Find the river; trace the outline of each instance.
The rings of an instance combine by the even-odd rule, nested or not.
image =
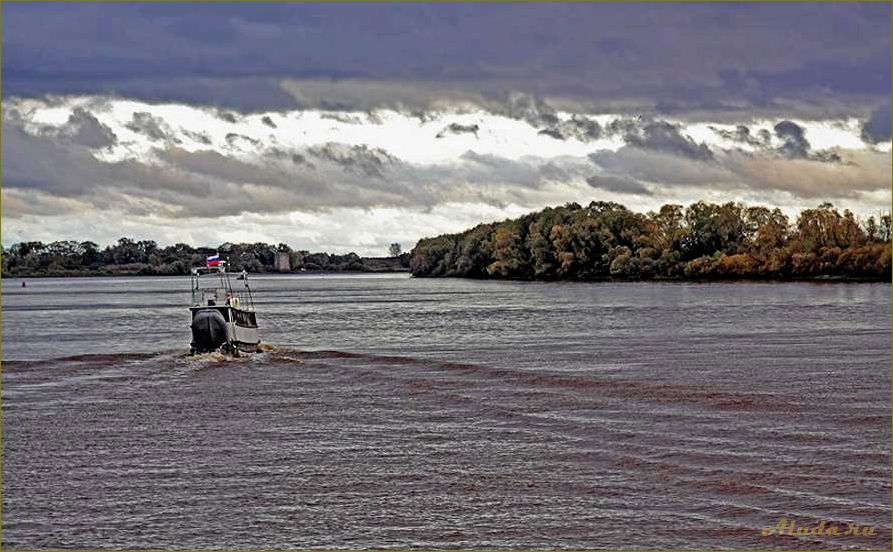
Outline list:
[[[4,548],[590,548],[890,549],[891,507],[891,286],[885,283],[535,283],[412,278],[402,275],[263,276],[253,279],[261,334],[270,351],[233,360],[214,355],[187,356],[189,283],[185,278],[99,278],[2,281],[2,535]],[[856,524],[870,534],[763,535],[784,518],[802,526]]]

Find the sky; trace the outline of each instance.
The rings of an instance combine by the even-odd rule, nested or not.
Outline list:
[[[780,207],[790,215],[827,201],[865,217],[891,210],[891,7],[889,3],[555,4],[175,4],[2,3],[2,243],[7,246],[19,241],[73,239],[108,244],[121,237],[214,246],[226,242],[284,242],[296,249],[383,255],[394,241],[410,249],[418,239],[569,202],[616,201],[643,213],[667,203],[738,201]]]

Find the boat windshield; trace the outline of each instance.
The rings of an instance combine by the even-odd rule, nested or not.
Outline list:
[[[238,279],[244,286],[234,289],[229,275],[226,271],[225,264],[220,266],[208,267],[196,267],[192,269],[191,274],[192,283],[191,287],[193,307],[202,306],[232,306],[243,310],[254,311],[253,297],[249,284],[247,272],[243,270]]]

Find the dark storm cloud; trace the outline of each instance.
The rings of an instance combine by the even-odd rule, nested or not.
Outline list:
[[[81,108],[74,109],[67,122],[66,126],[70,133],[70,137],[71,141],[77,144],[96,149],[102,148],[116,144],[117,138],[112,130],[98,121],[96,117],[87,111]]]
[[[766,130],[760,130],[760,139],[751,139],[748,143],[765,152],[773,152],[777,155],[790,159],[806,159],[828,163],[839,163],[843,162],[841,155],[833,149],[829,150],[813,151],[810,143],[806,137],[805,129],[799,125],[789,120],[783,120],[776,124],[773,128],[776,137],[782,141],[781,145],[773,150],[769,142]],[[742,137],[742,127],[738,126],[738,138]],[[749,135],[748,131],[743,136],[746,140]]]
[[[163,141],[167,140],[171,137],[172,133],[171,129],[163,119],[155,116],[147,112],[135,112],[131,121],[124,126],[136,133],[142,134],[155,141]]]
[[[833,150],[822,150],[814,153],[811,157],[811,159],[818,161],[829,163],[843,163],[844,161],[841,155],[837,151]]]
[[[783,141],[783,145],[779,149],[780,153],[789,158],[804,158],[808,157],[810,149],[810,144],[805,137],[804,129],[798,125],[790,121],[785,120],[778,123],[774,126],[774,131],[777,137]]]
[[[876,143],[891,140],[891,104],[887,103],[873,110],[867,121],[863,122],[862,132],[862,136],[865,141],[871,143]]]
[[[682,135],[678,126],[664,121],[646,121],[641,124],[626,125],[620,124],[623,129],[623,139],[629,145],[637,148],[667,152],[693,159],[705,161],[713,159],[713,154],[709,147],[703,143],[698,144],[688,136]]]
[[[530,5],[520,4],[266,4],[260,5],[183,3],[169,4],[20,3],[3,6],[3,94],[33,96],[49,93],[117,95],[152,101],[184,102],[247,111],[327,106],[331,109],[353,109],[356,97],[319,96],[299,98],[280,87],[282,79],[326,81],[393,83],[411,88],[418,83],[427,83],[418,94],[440,97],[445,85],[492,99],[516,90],[538,98],[571,98],[595,109],[627,105],[638,111],[659,109],[681,114],[695,110],[718,111],[792,109],[817,113],[860,110],[890,98],[890,5],[885,3],[713,3],[672,5],[604,3]],[[549,112],[536,106],[519,115],[539,128],[550,129]]]
[[[223,112],[219,112],[218,115],[219,118],[229,123],[234,124],[238,122],[238,118],[235,113],[225,111]]]
[[[273,147],[263,152],[264,157],[280,160],[288,159],[295,165],[303,165],[308,168],[312,169],[316,166],[306,158],[307,156],[298,152],[277,147]]]
[[[771,136],[768,130],[762,129],[756,133],[752,133],[751,129],[747,126],[743,125],[738,125],[734,131],[725,130],[712,127],[711,128],[718,135],[726,139],[756,147],[760,147],[764,148],[769,146]]]
[[[195,132],[184,129],[181,129],[184,135],[200,143],[207,145],[211,145],[212,143],[211,139],[206,133],[202,132]]]
[[[231,146],[240,141],[244,141],[256,146],[260,145],[260,140],[249,137],[241,134],[235,133],[228,133],[225,137],[226,142]]]
[[[734,176],[720,164],[678,155],[664,151],[624,146],[616,151],[602,150],[589,154],[588,158],[606,174],[626,176],[640,181],[660,183],[667,186],[712,186],[735,180]]]
[[[89,149],[71,143],[67,144],[50,136],[34,136],[24,131],[20,124],[4,117],[2,128],[3,186],[7,188],[37,189],[66,196],[81,195],[82,185],[100,181],[99,170]],[[67,173],[78,178],[64,178]],[[52,163],[45,162],[52,158]]]
[[[608,191],[636,195],[652,195],[654,193],[641,183],[630,177],[607,175],[595,175],[586,178],[586,181],[591,187]]]
[[[620,118],[612,120],[606,125],[605,130],[608,134],[615,134],[624,135],[636,133],[642,125],[646,123],[641,116],[636,118]]]
[[[464,125],[456,123],[451,123],[437,134],[435,138],[443,138],[449,134],[461,134],[468,133],[473,134],[476,138],[478,135],[479,125],[475,124],[468,125]]]
[[[398,159],[381,148],[371,148],[365,145],[351,145],[331,142],[320,146],[314,146],[307,149],[310,155],[342,167],[347,171],[376,178],[383,178],[386,170],[397,163]]]
[[[587,142],[599,139],[602,135],[602,129],[598,122],[582,116],[577,115],[573,115],[571,119],[554,123],[548,128],[540,130],[539,134],[546,135],[559,140],[576,139],[582,142]]]
[[[538,132],[538,134],[545,135],[553,138],[559,140],[564,140],[565,136],[556,128],[546,128],[548,129],[543,129]]]
[[[574,114],[570,119],[562,120],[558,114],[559,110],[543,97],[517,92],[507,94],[484,94],[476,102],[492,113],[523,121],[538,129],[540,134],[546,135],[559,140],[576,139],[580,141],[587,142],[598,139],[602,134],[602,129],[598,122],[582,115]]]
[[[503,98],[498,96],[494,99],[498,108],[492,111],[497,114],[504,115],[511,118],[525,121],[537,128],[557,125],[560,121],[555,109],[541,97],[526,94],[515,93],[507,95]]]
[[[358,116],[345,113],[334,112],[332,113],[323,113],[319,116],[323,119],[333,120],[339,122],[347,124],[362,124],[363,120]],[[373,124],[380,124],[381,120],[369,121]]]
[[[581,116],[574,115],[568,123],[570,134],[582,141],[596,140],[601,137],[602,131],[598,122]]]
[[[529,189],[538,187],[547,179],[563,178],[567,175],[563,172],[559,175],[554,164],[546,167],[545,173],[536,165],[491,154],[483,154],[470,150],[461,155],[462,164],[458,169],[445,167],[433,167],[422,170],[427,173],[438,172],[449,178],[462,182],[484,183],[489,181],[493,185],[508,183],[512,186]]]
[[[807,159],[829,163],[840,163],[844,160],[835,149],[816,151],[811,151],[811,145],[806,136],[805,129],[792,121],[782,120],[773,127],[773,134],[783,143],[777,147],[772,146],[772,133],[765,129],[761,129],[755,133],[746,125],[738,125],[734,131],[714,127],[710,127],[717,135],[726,139],[753,147],[756,152],[763,154],[772,154],[790,159]]]
[[[776,191],[788,192],[799,198],[857,198],[861,192],[875,192],[889,189],[891,185],[889,154],[867,151],[843,151],[839,155],[841,163],[828,163],[815,157],[789,159],[771,151],[761,154],[746,153],[739,150],[718,151],[711,163],[658,151],[625,146],[615,151],[603,150],[589,154],[589,159],[601,170],[601,174],[629,178],[642,182],[653,183],[652,191],[677,187],[700,188],[711,192],[745,190],[762,193]]]
[[[292,162],[297,165],[306,165],[313,169],[313,164],[308,161],[305,156],[299,153],[294,153],[289,156]]]

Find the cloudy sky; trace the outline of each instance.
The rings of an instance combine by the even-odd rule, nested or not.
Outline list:
[[[790,213],[828,201],[866,216],[891,209],[891,8],[889,4],[342,4],[2,4],[2,240],[5,245],[24,240],[91,239],[105,245],[122,236],[208,246],[230,241],[285,242],[296,248],[379,255],[395,240],[410,248],[417,239],[566,202],[617,201],[642,212],[668,202],[735,200],[781,207]]]

